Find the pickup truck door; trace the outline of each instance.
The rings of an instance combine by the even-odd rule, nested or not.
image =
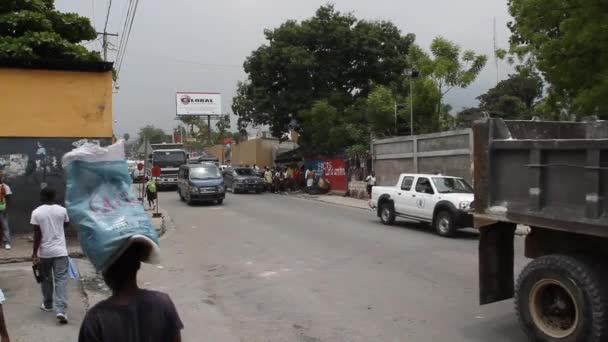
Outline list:
[[[395,205],[395,209],[397,213],[409,215],[415,204],[412,189],[414,183],[415,177],[411,176],[404,176],[400,184],[397,185],[395,192],[395,197],[394,201]]]
[[[418,177],[416,184],[413,191],[414,207],[412,211],[412,215],[418,218],[430,221],[432,220],[434,208],[436,203],[436,194],[434,188],[431,183],[430,179],[426,177]]]

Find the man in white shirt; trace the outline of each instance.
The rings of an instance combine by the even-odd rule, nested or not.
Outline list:
[[[2,230],[2,240],[4,244],[4,249],[11,250],[11,242],[10,229],[9,225],[7,212],[9,204],[9,201],[12,195],[11,189],[8,185],[4,183],[4,176],[2,171],[0,171],[0,227]]]
[[[371,199],[371,193],[373,186],[375,186],[377,181],[376,179],[375,172],[372,171],[370,175],[368,175],[366,179],[367,185],[367,192]]]
[[[68,225],[69,221],[67,210],[62,206],[55,204],[56,192],[52,189],[46,188],[41,191],[41,199],[42,205],[33,211],[31,220],[34,230],[33,263],[39,267],[39,272],[42,279],[41,285],[43,297],[43,302],[41,306],[41,310],[49,312],[53,310],[53,302],[57,320],[61,324],[67,324],[67,317],[66,313],[67,301],[66,285],[68,278],[68,254],[64,230]],[[55,291],[55,297],[53,301],[53,287]]]

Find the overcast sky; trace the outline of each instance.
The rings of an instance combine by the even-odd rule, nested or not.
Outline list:
[[[141,0],[139,5],[120,76],[120,91],[114,95],[113,112],[117,136],[127,132],[133,135],[144,125],[151,124],[169,131],[176,126],[174,92],[179,90],[218,92],[223,93],[223,110],[231,114],[231,100],[235,93],[237,81],[247,78],[242,69],[243,60],[264,41],[263,29],[276,27],[287,19],[304,19],[312,16],[317,8],[328,2],[320,0],[233,0],[211,1],[181,0]],[[489,56],[488,64],[476,82],[466,90],[453,90],[445,100],[456,109],[477,104],[475,97],[495,85],[497,75],[493,57],[493,18],[496,17],[498,46],[506,47],[509,35],[506,23],[510,20],[506,0],[428,0],[424,1],[402,0],[334,0],[335,7],[342,12],[352,12],[359,18],[370,20],[391,20],[405,33],[415,33],[418,44],[427,48],[434,37],[441,35],[464,47]],[[109,0],[56,0],[56,7],[63,12],[76,12],[92,19],[98,32],[103,30]],[[122,24],[128,0],[113,0],[108,29],[112,33],[122,33]],[[501,63],[498,76],[502,79],[507,77],[508,67]],[[99,41],[87,43],[88,47],[100,51],[101,45]],[[113,44],[118,45],[118,38],[110,38]]]

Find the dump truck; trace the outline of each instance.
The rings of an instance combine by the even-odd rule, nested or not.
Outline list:
[[[150,176],[152,167],[160,167],[160,178],[159,176],[156,181],[158,189],[162,189],[170,187],[177,187],[179,168],[183,165],[187,164],[187,160],[189,156],[181,144],[161,143],[163,144],[151,144],[152,152],[149,156],[149,170],[145,173]]]
[[[571,122],[503,121],[499,119],[489,119],[474,125],[474,223],[480,232],[479,249],[479,294],[481,305],[514,298],[516,314],[523,329],[532,341],[596,342],[608,341],[608,275],[606,259],[608,250],[608,122],[575,123]],[[529,226],[529,232],[525,238],[525,256],[532,259],[514,281],[514,234],[517,225]]]

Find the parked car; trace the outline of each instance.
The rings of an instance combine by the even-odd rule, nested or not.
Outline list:
[[[223,203],[225,196],[225,190],[224,181],[218,167],[211,163],[182,165],[178,172],[178,188],[177,190],[181,200],[185,201],[189,204],[196,202],[210,201],[219,204]]]
[[[264,191],[264,184],[263,179],[257,176],[254,170],[250,168],[246,168],[241,168],[226,169],[223,174],[225,183],[227,189],[229,189],[234,193],[247,192],[251,192],[260,193]]]
[[[401,174],[398,183],[394,186],[373,186],[371,195],[370,206],[375,209],[382,222],[387,225],[394,224],[396,217],[402,217],[407,219],[431,224],[439,235],[447,237],[452,236],[458,229],[472,226],[472,205],[474,198],[473,189],[464,179],[439,175],[417,174]]]

